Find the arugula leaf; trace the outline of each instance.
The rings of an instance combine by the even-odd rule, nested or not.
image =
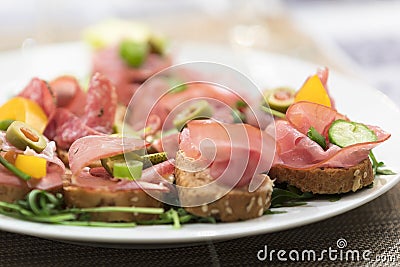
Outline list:
[[[304,205],[307,203],[303,202],[298,202],[298,200],[301,200],[313,198],[315,196],[311,193],[299,193],[297,188],[288,185],[287,190],[280,188],[275,187],[272,193],[271,200],[271,206],[272,208],[277,207],[290,207],[295,206]]]
[[[371,159],[373,171],[374,176],[377,175],[392,175],[397,174],[393,171],[388,169],[383,169],[381,168],[385,166],[384,162],[380,161],[378,161],[372,151],[372,149],[369,154],[370,159]]]

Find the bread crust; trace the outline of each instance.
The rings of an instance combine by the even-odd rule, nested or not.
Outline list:
[[[15,201],[23,199],[25,196],[30,190],[27,186],[17,186],[5,184],[0,184],[0,201],[11,203],[15,202]]]
[[[276,179],[276,183],[287,183],[298,188],[303,192],[311,192],[315,194],[331,194],[346,193],[352,191],[354,192],[373,183],[374,176],[370,160],[367,158],[355,166],[348,168],[317,168],[310,170],[306,170],[290,169],[280,165],[272,167],[268,174],[272,179]]]
[[[202,202],[202,199],[208,199],[216,196],[221,198],[208,204],[200,206],[188,207],[184,207],[187,212],[202,217],[212,217],[224,222],[229,222],[252,219],[262,216],[265,210],[269,208],[271,202],[271,198],[273,183],[266,174],[262,184],[255,192],[249,192],[247,186],[233,189],[223,196],[217,195],[225,193],[226,189],[221,185],[217,185],[207,189],[201,195],[197,194],[190,190],[179,191],[179,197],[182,203],[188,203],[198,201]],[[179,151],[177,155],[176,162],[175,176],[177,185],[189,188],[202,186],[211,183],[215,179],[209,174],[209,169],[203,170],[197,170],[195,166],[192,166],[194,171],[188,171],[188,168],[191,164],[192,160],[184,156],[183,152]]]
[[[104,188],[92,188],[76,186],[71,180],[71,175],[65,175],[64,180],[64,198],[68,207],[87,208],[91,207],[112,206],[139,207],[149,207],[160,208],[164,205],[159,201],[150,196],[144,191],[140,189],[111,191]],[[159,215],[121,212],[106,212],[102,213],[91,213],[90,219],[96,221],[114,222],[121,221],[128,222],[157,219]]]

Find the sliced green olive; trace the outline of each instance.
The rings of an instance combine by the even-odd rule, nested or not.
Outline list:
[[[278,87],[278,88],[270,90],[265,91],[264,93],[264,97],[265,101],[269,106],[271,109],[279,111],[285,113],[288,108],[294,101],[295,94],[295,90],[285,87]]]
[[[136,180],[141,178],[143,167],[143,162],[134,160],[130,160],[132,161],[124,162],[115,162],[113,166],[113,177],[118,178],[123,178],[132,180]]]
[[[43,135],[27,124],[23,122],[19,121],[15,121],[10,124],[7,130],[6,134],[6,138],[8,142],[9,142],[17,148],[21,150],[25,150],[27,146],[34,150],[38,153],[42,152],[46,148],[47,142]]]
[[[114,169],[115,164],[123,163],[133,161],[139,161],[143,163],[142,165],[143,169],[145,169],[154,165],[165,161],[168,159],[167,156],[166,152],[162,152],[150,154],[142,155],[140,155],[140,154],[144,153],[140,151],[136,153],[135,152],[131,152],[124,156],[124,154],[117,155],[112,157],[106,158],[101,159],[101,163],[102,165],[107,171],[110,175],[113,175]]]
[[[6,131],[11,124],[11,123],[15,121],[16,120],[6,119],[8,120],[4,120],[0,121],[0,130],[5,131]]]
[[[177,114],[173,121],[174,126],[180,131],[185,125],[188,121],[195,119],[199,119],[210,118],[213,114],[213,110],[209,103],[205,100],[199,100],[188,107],[188,108]]]
[[[129,40],[125,40],[120,43],[119,52],[121,57],[129,66],[134,67],[136,68],[141,66],[145,61],[149,52],[149,44],[146,42],[140,42]]]

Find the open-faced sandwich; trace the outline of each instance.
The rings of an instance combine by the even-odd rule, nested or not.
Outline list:
[[[69,150],[70,165],[72,174],[65,177],[64,186],[64,195],[67,206],[71,207],[86,208],[106,206],[137,207],[163,207],[162,196],[170,191],[167,180],[171,180],[174,170],[174,164],[163,155],[139,156],[148,144],[143,140],[129,137],[125,138],[109,136],[88,136],[79,139],[73,143]],[[120,212],[93,213],[90,219],[100,221],[135,221],[155,219],[157,215]],[[151,159],[155,165],[149,164]]]
[[[275,129],[270,128],[266,130],[276,130],[276,153],[273,165],[269,173],[272,179],[276,179],[277,184],[285,182],[300,189],[304,192],[311,192],[315,194],[338,194],[357,190],[372,184],[374,179],[374,174],[369,156],[372,149],[389,138],[390,135],[378,127],[352,121],[344,115],[337,112],[333,106],[333,102],[326,91],[327,69],[318,72],[323,76],[315,75],[309,78],[293,98],[294,102],[286,107],[285,119],[278,119],[275,123]]]
[[[179,150],[176,157],[176,184],[182,187],[179,191],[180,201],[187,211],[198,216],[205,217],[211,216],[222,221],[232,221],[245,220],[262,216],[270,205],[273,183],[267,175],[262,173],[268,170],[272,160],[274,149],[274,142],[271,136],[264,134],[260,129],[244,124],[226,124],[210,120],[196,120],[188,123],[186,128],[181,132]],[[257,183],[256,187],[252,190],[250,186],[251,181]]]

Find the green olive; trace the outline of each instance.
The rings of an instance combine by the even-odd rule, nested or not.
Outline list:
[[[38,153],[40,153],[46,148],[47,142],[43,135],[27,124],[23,122],[19,121],[15,121],[11,123],[6,132],[6,140],[20,150],[25,150],[27,146],[34,150]]]
[[[213,110],[209,103],[205,100],[199,100],[191,105],[187,108],[181,112],[177,114],[173,121],[174,126],[180,131],[185,125],[188,121],[195,119],[197,119],[210,118],[213,114]]]
[[[279,111],[285,113],[288,108],[294,101],[295,94],[295,90],[285,87],[279,87],[274,89],[265,91],[264,94],[264,99],[271,109]]]
[[[122,41],[119,48],[119,52],[122,59],[130,66],[136,68],[140,67],[145,61],[149,52],[149,44],[146,42],[138,42],[127,39],[123,41]]]

